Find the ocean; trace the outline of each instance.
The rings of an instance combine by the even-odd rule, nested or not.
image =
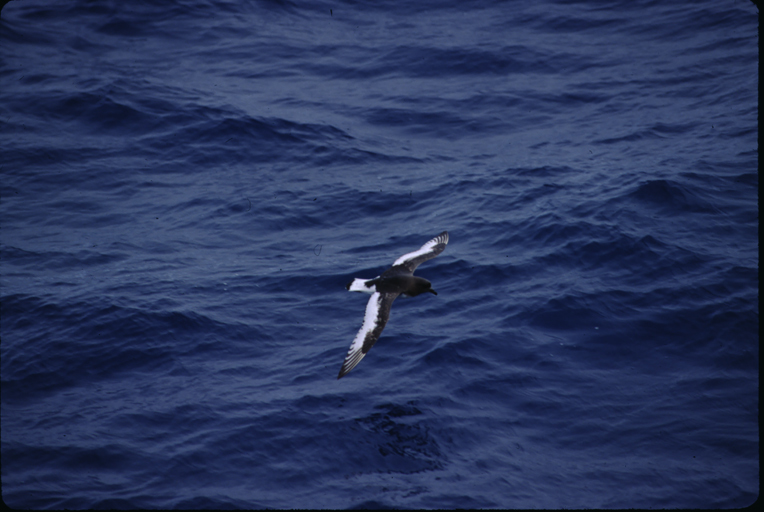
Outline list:
[[[749,506],[759,497],[758,10],[748,0],[662,1],[589,0],[424,2],[167,0],[119,2],[12,0],[1,9],[0,32],[0,333],[2,500],[16,509],[735,508]],[[416,269],[439,294],[397,299],[382,337],[359,365],[339,381],[336,374],[362,322],[368,296],[345,291],[351,278],[375,278],[397,259],[447,229],[451,238],[445,252]]]

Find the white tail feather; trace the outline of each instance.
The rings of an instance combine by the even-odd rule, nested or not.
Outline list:
[[[353,291],[366,293],[373,294],[376,290],[374,285],[368,286],[366,284],[369,280],[359,278],[355,278],[348,286],[348,291]]]

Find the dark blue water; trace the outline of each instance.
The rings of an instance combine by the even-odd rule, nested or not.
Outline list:
[[[729,508],[750,505],[759,495],[758,384],[758,12],[749,1],[309,2],[196,0],[112,2],[15,0],[4,6],[0,23],[0,229],[2,304],[2,499],[16,508],[676,508]],[[383,336],[360,365],[340,381],[335,378],[363,317],[367,296],[345,292],[351,277],[371,277],[445,229],[451,234],[446,252],[418,268],[439,294],[397,300]]]

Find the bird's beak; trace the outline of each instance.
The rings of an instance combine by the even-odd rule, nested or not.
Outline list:
[[[427,290],[435,295],[437,295],[437,292],[434,290],[430,288],[430,289]]]

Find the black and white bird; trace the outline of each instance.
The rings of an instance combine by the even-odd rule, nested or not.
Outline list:
[[[444,251],[449,239],[448,231],[444,231],[417,250],[399,257],[387,271],[371,280],[356,278],[345,286],[347,290],[372,294],[367,304],[363,323],[352,343],[338,375],[338,379],[350,372],[369,351],[379,338],[389,318],[392,303],[399,295],[414,296],[427,292],[437,295],[428,280],[412,275],[416,268],[422,263],[437,256]]]

